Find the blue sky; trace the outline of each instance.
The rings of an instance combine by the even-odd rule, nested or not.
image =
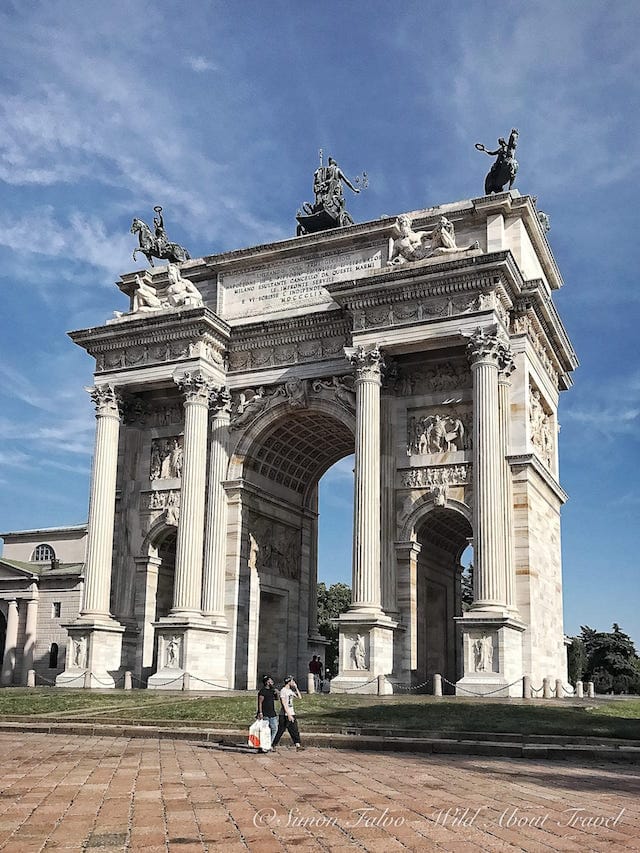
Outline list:
[[[636,199],[640,161],[638,2],[472,2],[448,5],[434,2],[223,3],[219,2],[3,2],[0,13],[0,110],[0,284],[3,300],[0,370],[0,530],[80,522],[86,518],[94,422],[90,400],[81,388],[91,382],[92,361],[64,335],[66,331],[101,323],[125,304],[113,283],[120,273],[134,269],[129,225],[134,215],[150,221],[154,204],[163,204],[170,238],[187,246],[194,257],[291,236],[297,207],[310,196],[318,147],[335,157],[349,176],[366,170],[370,188],[348,204],[356,221],[481,195],[489,160],[472,148],[477,140],[491,146],[514,125],[520,129],[518,190],[535,195],[552,220],[549,239],[566,283],[555,300],[581,362],[573,389],[563,395],[560,412],[561,481],[571,497],[563,512],[566,631],[573,634],[584,623],[605,631],[616,620],[640,643],[637,544],[640,491],[637,484],[640,395],[637,332],[640,298],[635,270],[638,242]],[[350,580],[350,540],[344,519],[350,503],[350,461],[345,459],[322,483],[321,579]]]

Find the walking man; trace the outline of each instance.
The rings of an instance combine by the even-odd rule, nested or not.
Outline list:
[[[280,710],[277,733],[272,744],[272,749],[276,748],[285,730],[288,730],[290,736],[295,746],[297,751],[304,749],[300,741],[300,736],[294,710],[294,698],[302,699],[293,675],[289,675],[285,678],[284,685],[280,692],[281,710]]]
[[[263,686],[258,693],[258,699],[257,718],[260,720],[264,719],[268,721],[271,732],[272,746],[278,729],[278,719],[275,708],[275,702],[278,697],[278,693],[274,686],[274,681],[270,675],[263,675]]]

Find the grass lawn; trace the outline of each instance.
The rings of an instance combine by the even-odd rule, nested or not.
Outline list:
[[[495,700],[480,702],[464,699],[437,699],[427,696],[359,696],[343,695],[305,695],[295,704],[302,729],[320,731],[339,730],[346,727],[366,729],[404,730],[408,733],[477,731],[525,734],[545,734],[640,739],[640,700],[586,701],[579,705],[552,701],[528,703]],[[246,728],[254,718],[256,702],[253,694],[216,697],[171,696],[151,691],[111,691],[98,694],[92,691],[39,689],[32,690],[13,689],[0,691],[0,717],[23,715],[46,715],[50,719],[78,719],[90,714],[93,720],[149,723],[221,724]]]

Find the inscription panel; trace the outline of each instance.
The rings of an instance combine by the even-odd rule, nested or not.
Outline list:
[[[360,277],[369,271],[382,268],[382,250],[371,249],[317,257],[313,260],[276,264],[266,269],[260,268],[220,274],[218,314],[226,320],[243,319],[293,308],[334,304],[326,288],[327,284]]]

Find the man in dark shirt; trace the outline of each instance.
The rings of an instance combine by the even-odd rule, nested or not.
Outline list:
[[[279,698],[277,690],[274,687],[274,681],[270,675],[263,675],[263,686],[258,693],[258,701],[257,716],[259,720],[266,719],[270,725],[272,743],[276,735],[278,728],[278,717],[275,708],[275,701]]]

